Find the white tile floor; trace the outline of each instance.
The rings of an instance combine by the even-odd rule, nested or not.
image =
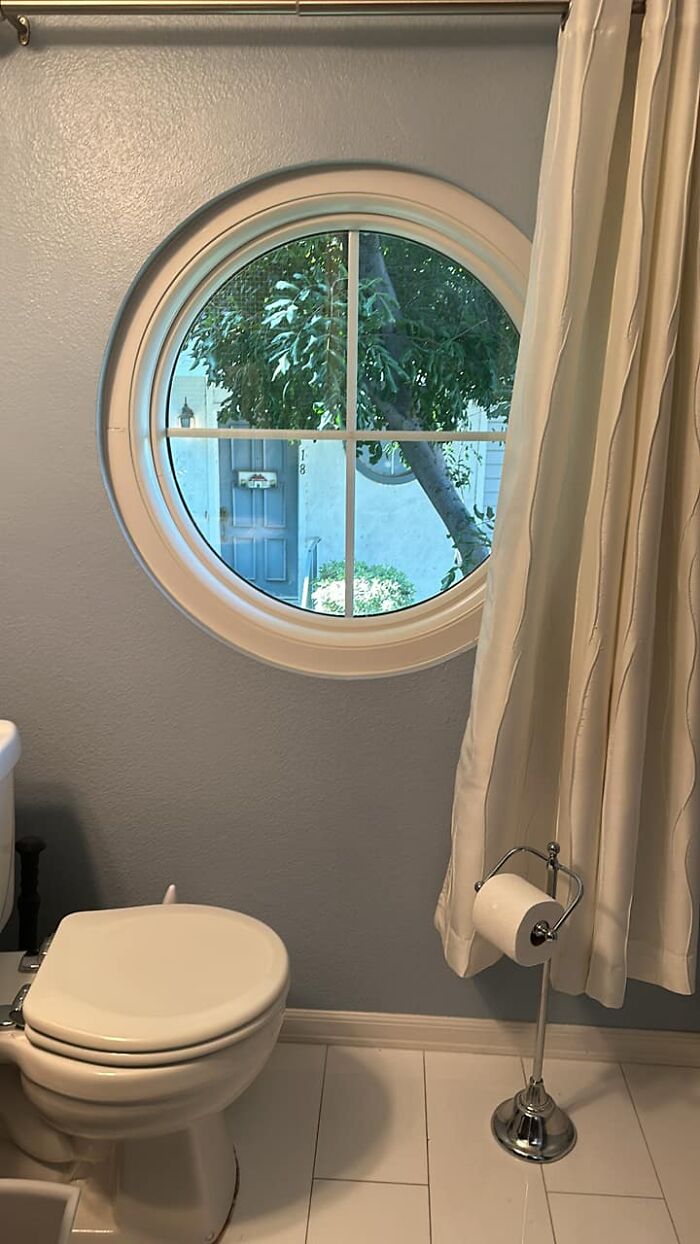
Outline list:
[[[231,1127],[241,1166],[241,1191],[233,1220],[224,1236],[225,1244],[697,1244],[700,1240],[700,1070],[551,1060],[546,1067],[547,1087],[573,1115],[579,1131],[578,1145],[570,1156],[542,1171],[500,1152],[489,1132],[492,1107],[516,1090],[525,1070],[517,1057],[281,1044],[258,1081],[231,1110]]]

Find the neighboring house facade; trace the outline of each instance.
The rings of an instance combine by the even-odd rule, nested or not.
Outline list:
[[[312,608],[313,573],[327,563],[345,559],[345,449],[342,442],[293,441],[287,442],[180,438],[169,441],[176,476],[189,513],[210,545],[233,568],[267,593]],[[366,452],[360,452],[356,477],[355,560],[392,567],[404,573],[414,586],[416,602],[436,594],[454,561],[454,551],[445,527],[423,490],[395,451],[389,450],[380,463],[373,467]],[[203,369],[191,369],[186,355],[182,355],[173,378],[170,397],[170,423],[217,429],[217,413],[226,393],[208,384]],[[454,445],[462,464],[469,467],[469,484],[461,493],[469,509],[483,513],[496,508],[505,443],[493,441]],[[258,491],[239,484],[256,472],[275,482],[270,488]],[[470,415],[473,430],[495,430],[483,411],[474,405]]]

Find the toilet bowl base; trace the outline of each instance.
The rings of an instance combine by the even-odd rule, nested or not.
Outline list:
[[[71,1239],[77,1244],[214,1244],[224,1230],[234,1209],[239,1183],[238,1161],[221,1113],[196,1121],[183,1131],[160,1138],[125,1141],[97,1148],[92,1162],[83,1162],[72,1179],[82,1190]]]
[[[134,1187],[132,1183],[126,1221],[117,1222],[116,1215],[122,1216],[129,1187],[122,1182],[121,1195],[118,1186],[120,1168],[131,1165],[122,1144],[87,1143],[83,1160],[61,1164],[47,1164],[30,1157],[7,1139],[0,1140],[0,1178],[40,1179],[50,1182],[69,1183],[80,1188],[81,1195],[71,1238],[74,1244],[166,1244],[205,1240],[212,1242],[221,1238],[232,1218],[239,1189],[240,1171],[236,1153],[228,1135],[215,1125],[213,1137],[211,1128],[197,1129],[199,1134],[183,1143],[181,1133],[178,1145],[180,1156],[197,1157],[210,1164],[204,1168],[203,1178],[187,1179],[191,1201],[188,1214],[180,1188],[181,1202],[177,1209],[180,1229],[174,1229],[170,1211],[154,1203],[152,1196],[148,1205],[133,1204]],[[151,1161],[157,1166],[166,1155],[156,1141],[156,1146],[147,1157],[144,1172],[152,1170]],[[212,1160],[211,1143],[214,1139],[221,1160]],[[130,1155],[142,1161],[143,1152]],[[178,1180],[182,1174],[182,1159],[178,1168]],[[206,1140],[202,1135],[203,1129],[209,1133]],[[149,1220],[143,1220],[142,1207]]]

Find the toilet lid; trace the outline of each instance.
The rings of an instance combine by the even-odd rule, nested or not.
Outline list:
[[[194,1046],[239,1029],[268,1010],[286,991],[289,969],[286,948],[277,934],[260,921],[238,912],[213,907],[182,904],[163,905],[71,914],[62,921],[22,1008],[28,1028],[85,1049],[131,1052],[154,1052]]]

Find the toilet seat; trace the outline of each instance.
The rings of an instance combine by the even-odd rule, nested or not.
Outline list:
[[[165,1066],[205,1056],[252,1033],[285,1000],[289,977],[288,955],[282,941],[267,925],[237,911],[187,904],[75,913],[63,920],[24,1003],[25,1035],[31,1044],[68,1058],[110,1066]]]
[[[240,1028],[198,1045],[182,1047],[172,1050],[161,1050],[153,1052],[128,1052],[121,1050],[108,1051],[103,1049],[95,1050],[61,1041],[33,1029],[30,1025],[25,1025],[25,1036],[33,1047],[64,1058],[105,1068],[166,1068],[207,1057],[235,1044],[244,1041],[269,1024],[274,1018],[276,1012],[283,1010],[286,997],[284,991],[278,1002],[261,1016]]]

